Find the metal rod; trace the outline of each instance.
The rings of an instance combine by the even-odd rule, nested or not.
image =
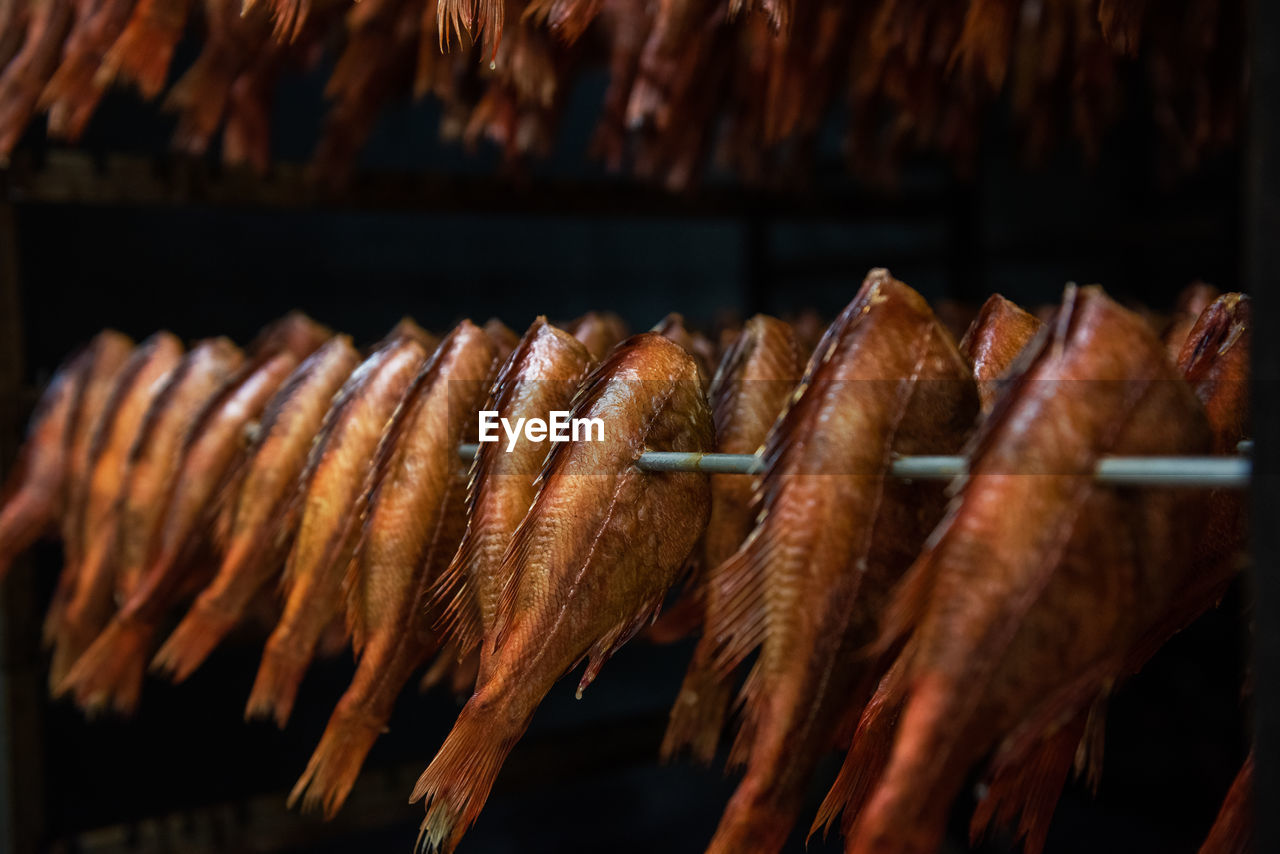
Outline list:
[[[1251,461],[1244,457],[1126,457],[1112,456],[1099,461],[1095,475],[1100,483],[1121,486],[1180,486],[1210,488],[1246,488],[1250,481]],[[714,474],[760,474],[764,469],[762,460],[756,455],[649,451],[641,455],[638,466],[647,471],[681,471]],[[904,456],[893,460],[890,471],[892,476],[905,479],[938,480],[950,479],[967,471],[967,458],[960,456]],[[479,445],[462,445],[458,451],[465,460],[474,458]]]

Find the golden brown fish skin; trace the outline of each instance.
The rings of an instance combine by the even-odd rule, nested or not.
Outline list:
[[[1249,421],[1249,360],[1252,318],[1251,300],[1243,294],[1229,293],[1218,298],[1206,307],[1187,336],[1177,360],[1178,369],[1192,385],[1204,406],[1215,436],[1214,446],[1216,453],[1235,453],[1237,444],[1246,437]]]
[[[997,293],[993,294],[985,303],[964,334],[959,345],[960,351],[972,366],[978,386],[982,412],[989,413],[1005,384],[1001,382],[1018,356],[1043,325],[1039,319]]]
[[[566,331],[583,344],[594,360],[601,360],[622,340],[628,336],[628,330],[626,324],[619,316],[611,312],[590,311],[565,326]]]
[[[397,334],[366,359],[344,383],[312,448],[303,474],[304,496],[297,535],[289,553],[282,581],[285,603],[280,620],[267,643],[255,683],[246,707],[246,718],[273,717],[282,728],[287,720],[299,685],[323,631],[340,609],[342,579],[354,552],[363,511],[363,488],[380,440],[427,355],[417,335]]]
[[[1193,282],[1178,295],[1172,316],[1165,327],[1162,336],[1171,359],[1177,363],[1188,337],[1201,315],[1220,295],[1219,290],[1212,285],[1202,282]]]
[[[281,567],[295,534],[300,507],[299,480],[314,438],[318,435],[335,394],[359,363],[359,355],[348,336],[336,335],[297,368],[267,406],[233,504],[225,553],[217,574],[157,654],[152,664],[155,670],[170,674],[174,683],[184,681],[246,614],[255,595]]]
[[[708,388],[712,376],[711,363],[707,356],[709,342],[688,330],[683,315],[677,312],[671,312],[659,321],[651,330],[676,343],[693,357],[698,368],[700,380],[704,389]]]
[[[709,614],[708,633],[722,644],[715,661],[726,676],[757,646],[761,650],[742,690],[743,719],[730,762],[746,761],[747,770],[707,850],[711,852],[777,852],[792,830],[815,766],[831,745],[848,709],[863,702],[881,673],[879,660],[861,653],[876,637],[883,605],[945,508],[945,485],[892,479],[888,470],[896,454],[957,453],[979,415],[977,389],[968,366],[951,337],[920,295],[882,270],[871,270],[858,295],[825,334],[788,409],[771,431],[764,453],[767,470],[759,486],[760,518],[747,540],[717,573],[719,608]]]
[[[88,489],[90,458],[94,437],[103,418],[117,378],[133,351],[133,341],[115,330],[105,330],[94,337],[88,348],[88,361],[69,420],[70,438],[68,442],[65,500],[61,522],[64,562],[53,598],[46,613],[45,626],[46,641],[50,641],[61,622],[68,602],[74,593],[77,576],[84,558],[85,541],[84,510]]]
[[[456,660],[465,659],[494,628],[499,600],[507,578],[502,572],[504,555],[516,529],[532,504],[537,491],[537,479],[547,454],[546,445],[522,439],[508,452],[506,435],[500,435],[498,441],[482,443],[472,466],[468,490],[465,537],[447,569],[442,575],[436,590],[439,608],[447,615],[439,628],[452,640]],[[571,335],[549,325],[543,317],[537,318],[504,365],[483,408],[515,424],[519,418],[548,418],[552,410],[568,410],[576,391],[594,363],[588,348]]]
[[[144,582],[151,565],[166,547],[164,526],[173,500],[188,486],[183,466],[190,441],[196,436],[206,408],[233,376],[244,356],[229,339],[217,338],[200,342],[184,357],[150,407],[130,453],[130,468],[121,500],[118,537],[119,572],[116,588],[122,608],[126,608]],[[72,666],[58,692],[74,691],[77,704],[91,713],[109,707],[128,715],[134,710],[140,689],[145,657],[138,645],[146,640],[123,629],[120,612]]]
[[[540,489],[504,560],[512,563],[492,639],[486,639],[488,666],[449,737],[414,789],[413,800],[427,799],[423,835],[428,847],[452,850],[479,813],[503,760],[528,725],[531,715],[553,684],[583,658],[590,658],[578,692],[591,682],[608,656],[651,619],[701,533],[709,511],[709,483],[700,473],[644,473],[634,465],[646,447],[705,453],[714,446],[714,431],[694,361],[687,352],[656,334],[648,333],[623,341],[583,385],[573,407],[574,417],[599,417],[605,419],[605,441],[555,444],[544,467]]]
[[[882,851],[933,852],[941,840],[949,805],[971,767],[998,744],[997,763],[1011,760],[1088,707],[1126,668],[1129,651],[1175,607],[1195,573],[1194,546],[1203,496],[1184,489],[1117,490],[1095,485],[1091,472],[1101,454],[1169,455],[1202,453],[1210,445],[1209,427],[1198,403],[1143,320],[1093,288],[1069,289],[1062,310],[1026,360],[1027,368],[985,422],[972,447],[969,477],[906,579],[886,616],[882,644],[907,636],[897,696],[905,700],[890,758],[864,811],[845,817],[847,851],[859,854]]]
[[[497,349],[500,359],[500,363],[505,361],[513,350],[519,345],[520,336],[508,327],[498,318],[494,317],[489,319],[484,325],[483,329]]]
[[[75,584],[61,613],[45,624],[46,638],[55,644],[50,673],[50,690],[56,694],[72,665],[104,627],[114,607],[114,587],[118,561],[118,541],[123,493],[129,481],[130,453],[155,398],[161,392],[182,360],[184,346],[174,335],[160,331],[141,343],[134,351],[115,384],[91,445],[89,470],[83,510],[84,557],[75,574]]]
[[[119,564],[116,581],[117,601],[122,604],[132,596],[158,546],[161,526],[189,435],[208,401],[221,390],[242,362],[243,354],[228,338],[213,338],[200,342],[186,354],[148,410],[130,453],[129,477],[122,498],[119,538]]]
[[[767,436],[804,373],[804,359],[789,324],[761,313],[751,318],[721,360],[711,386],[710,399],[719,453],[754,454],[764,446]],[[731,681],[721,677],[713,662],[717,641],[709,631],[701,637],[672,712],[661,750],[664,761],[687,747],[699,762],[709,763],[715,754],[732,690]],[[716,572],[737,550],[752,529],[756,517],[752,497],[755,479],[738,475],[710,475],[711,511],[702,544],[701,565],[707,577],[693,580],[694,593],[672,607],[677,610],[687,601],[696,613],[689,630],[721,608]]]
[[[305,810],[321,808],[331,818],[345,800],[374,741],[384,731],[395,702],[412,673],[439,647],[439,635],[433,628],[439,611],[430,608],[433,588],[458,547],[465,525],[466,466],[456,452],[459,444],[477,439],[478,411],[499,364],[498,349],[485,331],[465,319],[447,336],[417,378],[380,444],[375,468],[366,482],[368,512],[360,544],[344,584],[347,592],[347,616],[359,662],[353,681],[338,703],[317,748],[289,798],[290,806],[301,798]]]
[[[73,356],[58,369],[42,396],[32,417],[26,439],[4,488],[3,504],[0,508],[0,579],[6,574],[14,559],[52,526],[62,512],[66,501],[66,485],[74,425],[73,420],[75,405],[87,371],[91,369],[92,351],[83,350]]]
[[[128,714],[135,708],[155,632],[172,605],[184,593],[184,584],[199,580],[192,573],[192,559],[200,548],[213,546],[198,533],[210,526],[225,500],[225,491],[244,455],[242,437],[248,422],[258,417],[274,392],[298,364],[298,358],[287,349],[278,349],[243,366],[203,405],[185,439],[172,489],[168,493],[156,539],[138,586],[75,667],[89,673],[77,687],[83,696],[100,696],[115,709]]]
[[[301,311],[293,310],[264,327],[246,349],[251,358],[258,359],[280,352],[289,352],[300,362],[306,359],[334,335],[332,330],[314,320]]]

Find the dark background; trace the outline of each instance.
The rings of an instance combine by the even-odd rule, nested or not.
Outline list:
[[[640,330],[674,309],[706,328],[727,316],[814,308],[829,318],[852,297],[868,267],[884,265],[933,300],[977,302],[995,290],[1031,307],[1056,300],[1065,281],[1099,282],[1119,298],[1166,310],[1181,287],[1200,277],[1226,290],[1240,287],[1240,156],[1229,152],[1174,182],[1161,177],[1151,124],[1136,110],[1111,134],[1097,163],[1085,164],[1070,141],[1034,172],[1019,164],[1003,109],[993,109],[981,157],[967,180],[929,158],[911,161],[892,190],[873,190],[845,177],[834,130],[811,182],[778,195],[756,193],[716,174],[689,194],[656,199],[587,161],[585,154],[602,78],[580,83],[555,156],[519,175],[499,170],[493,152],[464,153],[434,141],[437,116],[430,105],[395,105],[365,152],[353,189],[390,171],[460,176],[489,184],[484,210],[464,199],[437,198],[418,211],[331,196],[315,207],[260,208],[231,202],[139,205],[14,202],[26,381],[35,388],[73,346],[106,325],[140,337],[165,327],[188,339],[224,333],[244,342],[265,322],[294,307],[370,343],[408,313],[433,330],[498,315],[519,332],[539,313],[563,320],[589,309],[612,309]],[[67,703],[43,703],[30,730],[17,734],[39,758],[25,794],[42,846],[63,850],[202,850],[409,851],[422,810],[403,801],[456,715],[457,702],[442,691],[405,695],[347,807],[332,826],[286,814],[282,804],[353,670],[345,656],[313,668],[287,731],[240,721],[263,637],[246,630],[181,687],[149,680],[137,718],[87,722]],[[547,699],[462,850],[477,852],[702,851],[735,782],[718,770],[656,763],[657,746],[691,646],[656,647],[640,639],[626,646],[579,702],[568,679]],[[1048,851],[1196,851],[1244,754],[1248,723],[1242,698],[1246,594],[1236,588],[1218,609],[1172,641],[1112,702],[1099,796],[1072,784],[1057,811]],[[170,122],[122,94],[107,100],[83,147],[92,157],[123,151],[154,157],[159,175],[181,167],[165,155]],[[276,154],[285,161],[305,160],[322,114],[317,77],[288,83],[277,104]],[[28,607],[41,613],[59,566],[57,546],[42,546],[25,571],[35,590]],[[37,173],[50,154],[37,127],[19,155]],[[18,648],[34,673],[45,667],[33,637]],[[815,806],[837,769],[833,759],[812,790]],[[959,803],[954,829],[960,851],[970,803]],[[815,839],[809,851],[840,850]]]

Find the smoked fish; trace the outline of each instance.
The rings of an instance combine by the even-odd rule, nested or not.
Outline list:
[[[519,345],[520,336],[508,327],[498,318],[494,317],[489,319],[484,325],[483,330],[488,335],[498,351],[501,361],[505,361],[513,350]]]
[[[85,667],[93,671],[98,691],[114,691],[112,705],[127,713],[135,707],[155,631],[177,598],[184,592],[184,581],[190,583],[191,556],[201,544],[198,538],[208,529],[225,501],[225,494],[243,455],[243,435],[248,422],[258,418],[268,401],[300,361],[288,347],[280,347],[247,364],[206,402],[185,441],[174,485],[166,502],[156,541],[137,587],[84,656]]]
[[[1219,813],[1205,841],[1199,850],[1199,854],[1251,854],[1255,849],[1254,833],[1255,819],[1253,775],[1254,757],[1251,751],[1227,793]]]
[[[883,708],[900,714],[887,762],[863,810],[845,810],[846,850],[854,854],[884,851],[934,852],[941,842],[949,807],[971,768],[994,749],[993,776],[999,784],[1002,768],[1028,768],[1027,758],[1059,739],[1073,754],[1082,732],[1061,723],[1087,720],[1089,707],[1129,670],[1134,652],[1196,583],[1195,547],[1205,495],[1195,490],[1163,488],[1119,489],[1098,485],[1091,476],[1099,455],[1195,455],[1208,449],[1212,435],[1199,403],[1167,357],[1164,347],[1141,318],[1115,304],[1098,287],[1070,288],[1049,329],[1025,355],[1024,370],[983,423],[970,448],[970,472],[886,611],[878,650],[904,645]],[[1054,801],[1062,782],[1032,775],[1020,782],[1045,789],[1020,795],[1029,804]],[[829,817],[845,786],[839,778],[822,813]],[[841,779],[860,773],[846,762]],[[1044,841],[1028,838],[1028,851]]]
[[[497,619],[498,603],[508,578],[503,573],[505,551],[536,496],[538,477],[547,454],[546,444],[520,439],[510,448],[508,437],[499,435],[498,441],[482,443],[472,466],[468,488],[465,536],[447,569],[439,579],[436,595],[444,613],[440,629],[452,642],[459,661],[479,647],[483,637],[491,635]],[[549,419],[553,410],[567,411],[578,388],[587,375],[594,360],[587,347],[574,337],[552,326],[541,317],[533,323],[503,367],[483,408],[514,425],[531,418]]]
[[[760,450],[803,375],[805,360],[789,324],[761,313],[749,319],[722,359],[711,384],[710,397],[718,452],[752,454]],[[713,662],[717,642],[709,631],[701,637],[673,709],[660,753],[666,760],[687,747],[698,761],[709,763],[714,756],[733,687],[730,681],[721,677]],[[754,479],[737,475],[710,475],[711,509],[700,556],[703,577],[694,580],[692,593],[672,607],[674,611],[686,603],[696,611],[695,626],[720,609],[718,572],[741,546],[753,527],[757,510],[753,505]]]
[[[313,445],[302,478],[305,485],[298,531],[291,548],[282,579],[284,607],[280,620],[269,638],[246,709],[246,718],[271,717],[283,728],[289,716],[300,683],[325,628],[340,611],[342,579],[354,552],[364,511],[362,496],[378,443],[428,354],[415,325],[411,331],[398,330],[354,371],[337,394]]]
[[[360,356],[347,335],[334,336],[296,369],[266,407],[233,505],[224,555],[215,578],[200,595],[153,660],[153,669],[170,675],[174,682],[184,681],[249,611],[255,594],[280,570],[297,530],[301,496],[299,482],[310,449],[336,393],[358,365]]]
[[[746,771],[707,850],[711,852],[776,852],[782,848],[798,816],[810,777],[823,754],[832,748],[846,711],[865,700],[881,673],[879,660],[859,653],[877,638],[880,614],[892,590],[945,510],[945,485],[894,479],[888,473],[895,454],[958,453],[977,419],[979,402],[971,372],[950,335],[919,294],[878,268],[870,272],[859,293],[825,333],[787,410],[770,432],[764,451],[766,471],[760,483],[760,519],[738,551],[716,572],[720,607],[709,613],[707,632],[719,643],[714,662],[726,678],[755,648],[761,650],[740,695],[744,715],[730,761],[746,763]]]
[[[509,580],[500,599],[494,632],[485,640],[487,667],[449,736],[415,788],[411,799],[426,801],[422,837],[428,849],[452,850],[480,811],[505,758],[526,729],[534,711],[555,682],[584,659],[590,659],[578,687],[579,694],[591,683],[608,657],[652,619],[700,535],[709,514],[709,485],[704,474],[641,472],[635,463],[646,448],[694,452],[711,451],[715,434],[693,356],[656,333],[645,333],[623,341],[583,384],[572,407],[573,417],[603,419],[604,440],[555,444],[543,468],[539,490],[504,559]]]
[[[0,579],[6,574],[16,556],[52,527],[63,512],[66,501],[66,489],[73,430],[73,414],[77,398],[93,356],[87,348],[74,354],[57,370],[35,409],[26,438],[13,470],[7,478],[0,507]]]
[[[435,584],[458,548],[466,523],[466,466],[457,453],[458,444],[477,440],[478,412],[499,364],[498,349],[485,331],[465,319],[444,339],[416,379],[380,443],[374,468],[365,483],[367,514],[361,539],[345,580],[347,621],[359,660],[353,680],[335,708],[321,740],[289,798],[290,806],[301,799],[305,809],[322,808],[330,818],[345,800],[374,741],[385,729],[395,702],[412,673],[440,646],[434,626],[439,611],[430,607]]]
[[[186,354],[150,407],[130,453],[130,469],[121,501],[118,540],[119,559],[116,588],[122,609],[71,668],[59,692],[73,691],[78,704],[91,714],[107,707],[128,715],[136,706],[146,661],[145,644],[151,634],[131,630],[128,607],[141,588],[156,560],[176,561],[185,542],[185,531],[179,536],[170,535],[167,520],[177,506],[185,516],[195,516],[180,499],[193,484],[185,465],[194,438],[198,438],[211,400],[216,401],[244,359],[238,347],[225,337],[203,341]]]
[[[1168,321],[1163,333],[1163,338],[1172,361],[1177,362],[1191,331],[1203,313],[1220,295],[1219,289],[1209,284],[1201,282],[1194,282],[1182,291],[1178,296],[1172,316]]]
[[[602,312],[590,311],[568,324],[565,329],[586,347],[593,359],[600,360],[606,357],[613,347],[627,336],[627,326],[621,318],[611,312]]]
[[[695,360],[704,389],[708,388],[712,376],[711,363],[709,359],[710,344],[705,338],[701,339],[687,328],[683,315],[677,312],[671,312],[659,321],[651,330],[676,343],[688,352]]]
[[[983,413],[990,412],[1000,392],[1007,383],[1003,381],[1017,357],[1043,325],[1037,318],[998,294],[993,294],[984,304],[969,326],[959,344],[960,351],[972,366],[977,383]]]
[[[1249,423],[1249,361],[1252,312],[1250,298],[1240,293],[1229,293],[1219,297],[1206,307],[1186,337],[1177,359],[1178,369],[1193,387],[1204,406],[1214,433],[1214,448],[1217,453],[1235,453],[1237,444],[1245,438]]]
[[[50,691],[56,694],[71,667],[106,624],[114,607],[114,588],[118,562],[119,531],[124,489],[129,482],[131,451],[154,400],[167,385],[183,357],[183,344],[169,332],[158,332],[137,346],[116,380],[91,445],[86,487],[81,514],[85,553],[74,574],[73,584],[64,607],[45,622],[46,639],[55,645],[50,672]]]

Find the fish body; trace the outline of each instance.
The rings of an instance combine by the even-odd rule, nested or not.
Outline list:
[[[655,333],[645,333],[622,342],[582,386],[573,405],[573,417],[600,417],[606,422],[604,441],[555,444],[544,466],[539,490],[505,557],[509,579],[500,600],[495,630],[485,642],[487,666],[449,737],[414,789],[413,800],[425,798],[427,813],[422,832],[427,847],[452,849],[477,816],[506,756],[527,727],[532,714],[554,683],[583,659],[589,659],[578,693],[592,681],[608,657],[652,618],[701,533],[709,511],[709,485],[704,475],[692,473],[648,473],[635,467],[640,454],[648,448],[695,452],[712,450],[714,429],[692,356]]]
[[[377,446],[427,355],[419,336],[400,332],[385,342],[353,372],[337,395],[312,448],[302,477],[305,485],[298,531],[289,553],[283,578],[284,610],[268,641],[246,710],[247,718],[271,716],[282,727],[288,718],[299,684],[324,630],[340,610],[342,580],[354,552],[364,507],[361,500]]]
[[[971,447],[969,475],[886,613],[881,648],[905,638],[898,679],[886,707],[901,708],[893,749],[863,811],[845,814],[847,851],[862,854],[881,851],[932,852],[940,844],[950,803],[973,765],[994,748],[995,766],[1018,765],[1029,750],[1062,731],[1061,722],[1077,720],[1125,669],[1128,652],[1165,617],[1192,578],[1201,496],[1184,489],[1119,490],[1095,484],[1091,471],[1103,454],[1170,455],[1202,453],[1209,445],[1209,426],[1188,384],[1182,382],[1146,323],[1093,288],[1070,289],[1050,329],[1027,355],[1026,368],[987,419]]]
[[[499,364],[498,349],[484,330],[464,320],[446,337],[416,379],[380,444],[375,466],[365,484],[368,511],[358,549],[345,581],[347,597],[346,614],[359,660],[354,678],[335,708],[324,735],[290,797],[290,805],[301,798],[305,809],[321,807],[331,817],[344,801],[374,740],[385,728],[397,697],[411,675],[440,644],[434,626],[438,612],[430,607],[434,585],[456,551],[465,526],[466,467],[456,452],[459,444],[476,440],[478,411]]]
[[[1255,830],[1254,757],[1251,751],[1227,793],[1219,813],[1207,837],[1199,850],[1199,854],[1249,854],[1256,849]]]
[[[865,699],[880,674],[878,661],[861,653],[876,638],[880,614],[892,590],[945,508],[944,485],[891,479],[888,470],[896,454],[957,453],[978,415],[978,396],[971,372],[950,335],[917,293],[882,270],[872,270],[859,293],[825,334],[789,407],[771,431],[764,451],[766,471],[760,483],[760,517],[747,540],[716,573],[718,608],[708,613],[708,632],[720,645],[714,662],[727,677],[757,646],[760,652],[742,690],[743,720],[730,760],[748,766],[708,848],[708,852],[777,852],[790,834],[817,762],[832,746],[847,709]]]
[[[116,588],[121,608],[128,608],[136,594],[148,595],[141,587],[154,561],[163,556],[177,557],[166,536],[166,518],[178,497],[192,485],[183,469],[192,439],[196,438],[207,408],[239,368],[243,358],[241,350],[225,337],[203,341],[184,356],[162,391],[153,400],[131,450],[128,478],[122,495],[117,546],[119,559]],[[137,645],[146,640],[129,632],[129,645],[121,641],[123,616],[119,613],[72,667],[59,691],[73,691],[78,704],[92,712],[108,706],[126,714],[133,711],[140,691],[145,650]]]
[[[488,320],[484,325],[483,329],[497,349],[501,362],[505,362],[509,355],[519,345],[520,337],[499,319],[495,317]]]
[[[661,319],[651,330],[679,345],[694,358],[699,371],[699,376],[704,388],[708,387],[712,377],[713,349],[707,339],[699,334],[691,331],[687,328],[683,315],[673,311]]]
[[[1007,383],[1003,381],[1018,356],[1043,325],[1037,318],[998,294],[993,294],[985,303],[966,331],[958,347],[972,366],[984,413],[990,411],[1003,388]]]
[[[710,397],[718,453],[754,454],[763,447],[771,429],[788,402],[804,371],[804,358],[789,324],[766,315],[752,316],[722,359],[711,384]],[[692,611],[685,624],[689,630],[720,609],[720,580],[716,573],[737,550],[753,528],[757,509],[753,505],[754,478],[737,475],[710,475],[711,511],[698,558],[704,573],[690,584],[694,591],[671,609]],[[710,762],[716,748],[733,686],[721,676],[713,662],[717,641],[709,631],[700,640],[676,702],[661,752],[666,759],[687,746],[701,762]]]
[[[255,595],[281,566],[296,532],[300,507],[299,482],[309,451],[335,395],[361,360],[349,337],[336,335],[305,361],[289,377],[264,410],[258,432],[233,503],[225,552],[215,578],[201,594],[155,658],[154,667],[180,682],[192,673],[227,633],[245,616]]]
[[[1183,290],[1179,295],[1171,318],[1167,323],[1162,336],[1171,359],[1177,362],[1192,330],[1203,312],[1220,297],[1220,293],[1216,287],[1202,282],[1195,282]]]
[[[63,511],[66,503],[67,481],[73,438],[75,405],[86,374],[91,368],[91,351],[85,350],[74,355],[58,369],[38,403],[22,449],[5,485],[0,508],[0,579],[6,573],[16,557],[53,525]]]
[[[602,312],[590,311],[572,322],[565,327],[568,332],[585,346],[592,357],[597,360],[605,358],[612,348],[627,336],[627,327],[621,318],[611,312]]]
[[[1214,448],[1217,453],[1235,453],[1237,444],[1246,437],[1249,423],[1249,361],[1252,312],[1250,298],[1240,293],[1229,293],[1217,298],[1205,308],[1186,337],[1177,359],[1178,369],[1192,386],[1204,406],[1214,433]]]
[[[50,688],[56,693],[69,670],[106,623],[114,606],[113,595],[117,568],[120,521],[125,487],[129,483],[130,453],[155,398],[159,395],[182,360],[183,346],[174,335],[160,331],[139,344],[117,377],[91,444],[83,506],[81,510],[84,548],[65,607],[46,623],[46,636],[55,646],[50,672]]]
[[[545,444],[522,440],[509,449],[505,437],[496,442],[481,443],[472,468],[468,490],[466,533],[446,572],[440,578],[437,595],[446,612],[444,631],[453,641],[457,658],[463,659],[479,646],[482,638],[491,634],[497,621],[498,603],[508,578],[503,573],[505,551],[536,496],[538,476],[548,452]],[[548,420],[553,410],[567,411],[580,384],[594,362],[586,346],[539,318],[534,322],[503,367],[483,408],[516,425],[519,419],[540,418]]]

